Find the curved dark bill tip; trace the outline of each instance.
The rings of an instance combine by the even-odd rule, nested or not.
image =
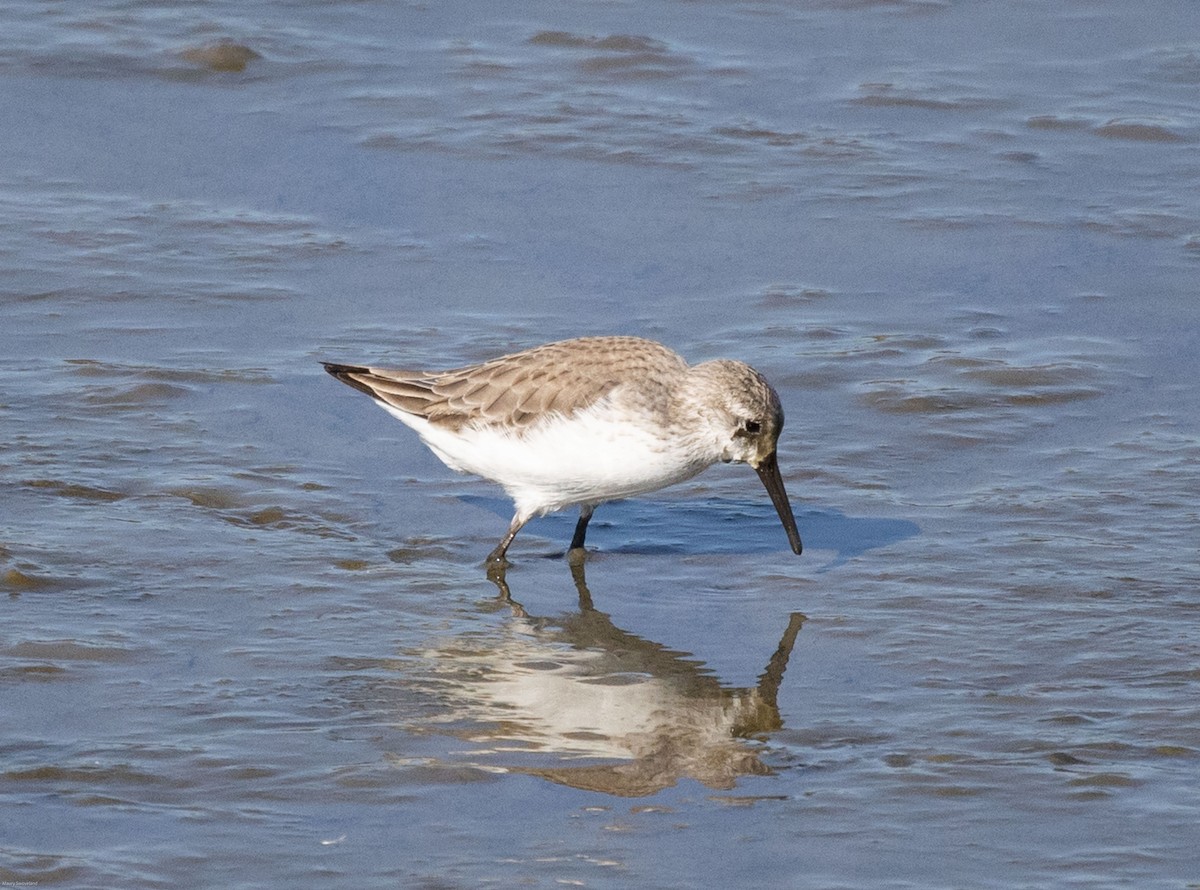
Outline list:
[[[786,532],[791,548],[795,554],[800,555],[802,551],[802,543],[778,466],[776,455],[772,453],[761,461],[755,469],[771,498]]]

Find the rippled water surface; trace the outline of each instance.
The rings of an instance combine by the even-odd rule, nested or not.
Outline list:
[[[0,21],[0,590],[0,881],[76,887],[1195,887],[1200,885],[1200,388],[1200,9],[1189,3],[1012,2],[249,4],[206,2],[9,3]],[[777,385],[788,417],[779,455],[807,552],[793,557],[764,492],[746,467],[719,467],[675,489],[598,510],[582,567],[562,559],[574,517],[539,519],[518,538],[504,582],[489,582],[480,563],[506,526],[508,504],[490,485],[450,473],[403,427],[321,372],[318,359],[453,366],[556,338],[602,332],[653,336],[695,360],[727,355],[755,364]]]

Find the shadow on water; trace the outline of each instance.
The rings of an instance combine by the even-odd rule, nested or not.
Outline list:
[[[772,553],[787,550],[787,540],[774,509],[767,500],[708,498],[702,500],[656,501],[628,500],[608,503],[597,509],[588,531],[587,547],[613,553],[656,554],[743,554]],[[806,550],[835,550],[835,557],[825,568],[838,565],[867,552],[920,534],[919,525],[907,520],[846,516],[835,511],[797,510],[795,516]],[[530,521],[521,536],[542,536],[565,546],[571,539],[577,515],[568,510]],[[507,521],[511,518],[511,501],[494,496],[460,495],[459,500],[492,512]],[[521,547],[519,537],[514,558]]]
[[[426,652],[436,689],[448,709],[444,723],[447,732],[474,745],[471,755],[492,760],[498,756],[505,771],[537,776],[573,788],[626,797],[649,796],[688,777],[714,789],[731,789],[742,775],[771,775],[754,742],[783,727],[776,699],[804,615],[792,614],[755,687],[725,686],[701,661],[616,627],[608,615],[594,607],[581,560],[572,560],[571,571],[578,596],[579,610],[555,617],[532,616],[513,598],[503,572],[492,572],[499,595],[484,608],[510,610],[512,618],[483,638],[476,632],[460,635]]]

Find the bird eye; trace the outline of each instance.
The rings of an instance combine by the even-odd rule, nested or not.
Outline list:
[[[758,435],[761,431],[761,423],[753,419],[746,419],[741,422],[738,432],[745,435]]]

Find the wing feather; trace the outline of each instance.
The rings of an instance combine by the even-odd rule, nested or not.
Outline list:
[[[427,419],[430,423],[456,430],[468,425],[497,425],[523,430],[552,415],[570,415],[591,406],[621,386],[648,386],[656,390],[688,367],[682,358],[661,344],[635,337],[590,337],[553,343],[478,364],[442,371],[391,369],[323,363],[330,374],[385,405]]]

